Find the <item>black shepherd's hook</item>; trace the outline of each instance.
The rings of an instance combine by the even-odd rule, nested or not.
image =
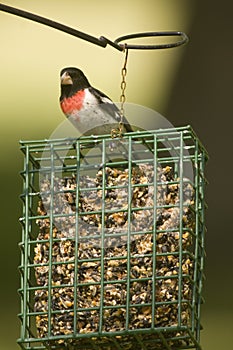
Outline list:
[[[149,37],[155,36],[160,37],[166,36],[167,37],[179,37],[179,39],[175,42],[165,44],[145,45],[131,45],[127,44],[127,49],[140,49],[144,50],[159,49],[164,49],[176,47],[184,44],[188,42],[188,37],[184,32],[176,31],[156,32],[152,32],[138,33],[126,35],[118,38],[114,41],[112,41],[103,36],[99,38],[94,37],[88,34],[82,32],[70,27],[46,18],[12,7],[0,3],[0,11],[2,11],[16,15],[48,26],[64,32],[92,43],[105,48],[108,44],[120,51],[125,51],[125,44],[119,44],[120,42],[131,39]]]

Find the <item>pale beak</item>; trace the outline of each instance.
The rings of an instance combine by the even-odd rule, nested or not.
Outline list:
[[[61,77],[61,84],[64,85],[72,85],[73,83],[73,82],[68,72],[64,72],[62,76]]]

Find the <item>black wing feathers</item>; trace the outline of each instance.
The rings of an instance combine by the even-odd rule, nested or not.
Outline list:
[[[108,114],[118,122],[120,122],[120,118],[121,118],[119,109],[117,107],[112,101],[109,97],[99,90],[92,87],[89,87],[89,91],[94,95],[100,104],[99,106],[104,112]],[[133,132],[133,130],[128,121],[124,116],[123,118],[123,123],[125,128],[127,132]]]

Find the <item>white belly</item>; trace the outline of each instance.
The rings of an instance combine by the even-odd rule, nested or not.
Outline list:
[[[98,103],[95,97],[87,90],[83,104],[83,108],[74,112],[67,116],[71,123],[83,134],[87,135],[91,135],[110,134],[112,129],[118,127],[118,123],[115,118],[114,118],[109,114],[105,111],[100,108]]]

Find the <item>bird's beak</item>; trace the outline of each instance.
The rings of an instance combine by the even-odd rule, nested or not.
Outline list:
[[[64,72],[62,76],[61,77],[61,84],[64,85],[72,85],[73,83],[73,82],[68,72]]]

